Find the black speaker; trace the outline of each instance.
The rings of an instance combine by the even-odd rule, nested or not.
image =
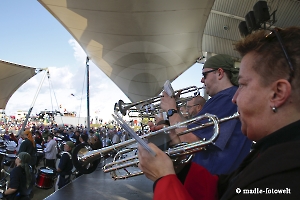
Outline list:
[[[267,21],[271,19],[270,18],[269,9],[266,1],[259,1],[254,5],[253,10],[257,25],[258,24],[259,24]]]
[[[243,21],[239,23],[238,28],[241,36],[244,37],[245,37],[250,34],[247,27],[246,22],[247,21]]]
[[[256,23],[256,19],[255,18],[254,13],[253,11],[249,11],[246,15],[245,18],[248,30],[251,34],[252,31],[254,31],[260,28],[260,25]]]

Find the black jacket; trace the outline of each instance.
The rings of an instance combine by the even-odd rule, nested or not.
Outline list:
[[[249,154],[236,171],[227,176],[225,175],[219,177],[218,188],[218,192],[220,199],[282,199],[300,199],[300,121],[297,121],[265,137],[254,145],[254,150]],[[280,189],[288,194],[278,194]]]

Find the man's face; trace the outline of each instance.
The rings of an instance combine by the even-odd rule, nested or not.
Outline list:
[[[198,113],[198,109],[197,109],[199,105],[198,105],[194,103],[195,101],[195,99],[191,99],[193,100],[187,102],[187,106],[186,106],[189,117],[190,118],[196,116]]]
[[[189,116],[189,114],[187,110],[187,107],[185,106],[181,106],[180,109],[180,111],[183,116],[184,118],[185,116],[185,118]]]
[[[204,83],[206,91],[206,93],[210,96],[214,96],[218,91],[217,92],[218,76],[218,69],[206,68],[205,67],[202,71],[203,76],[201,80],[202,83]]]

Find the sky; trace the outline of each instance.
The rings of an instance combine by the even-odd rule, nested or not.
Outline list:
[[[77,112],[77,116],[86,117],[86,67],[86,54],[82,48],[67,30],[36,0],[9,0],[0,2],[0,23],[1,27],[0,36],[0,59],[6,61],[36,68],[48,68],[50,73],[50,79],[46,78],[34,104],[32,114],[36,114],[44,110],[58,110],[60,105],[64,109]],[[99,68],[90,61],[90,116],[101,118],[105,121],[112,119],[111,115],[113,112],[114,104],[121,99],[126,103],[130,102],[128,98],[123,93]],[[18,110],[27,111],[33,103],[34,97],[40,84],[45,72],[41,72],[29,80],[24,84],[13,94],[8,103],[5,110],[7,115],[15,115]],[[201,72],[202,66],[199,64],[195,64],[172,83],[174,90],[176,90],[194,85],[200,87],[202,86],[201,79]]]

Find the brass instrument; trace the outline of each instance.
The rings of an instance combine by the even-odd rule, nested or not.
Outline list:
[[[158,114],[158,113],[159,112],[155,111],[151,113],[142,113],[137,109],[129,109],[127,115],[129,116],[127,117],[134,118],[155,118],[155,115]]]
[[[75,147],[73,155],[73,162],[75,167],[82,173],[91,173],[96,169],[99,162],[101,158],[110,153],[114,151],[118,151],[113,162],[106,164],[103,168],[104,172],[112,172],[112,178],[117,179],[122,179],[142,174],[144,173],[140,171],[134,172],[130,172],[125,168],[132,166],[136,166],[138,162],[137,156],[129,157],[124,159],[120,155],[137,149],[135,148],[130,148],[120,152],[120,149],[123,149],[128,146],[136,143],[135,139],[131,139],[111,146],[96,150],[91,150],[88,144],[82,144]],[[196,122],[205,118],[209,118],[211,121],[197,126],[189,129],[177,134],[182,135],[200,129],[210,126],[214,125],[214,132],[213,136],[209,139],[204,141],[203,140],[188,144],[183,143],[173,148],[169,148],[166,152],[171,158],[177,158],[185,155],[189,155],[194,154],[215,141],[219,134],[219,124],[226,121],[238,118],[240,114],[236,113],[231,116],[220,119],[213,115],[207,114],[190,119],[168,127],[163,128],[163,129],[140,136],[140,138],[145,139],[149,138],[156,135],[161,134],[169,133],[169,131],[186,126],[187,124]],[[122,169],[126,171],[126,176],[115,176],[117,170]],[[121,160],[117,160],[118,156],[122,158]]]
[[[154,104],[158,102],[159,102],[161,97],[163,97],[163,95],[158,95],[158,96],[132,103],[124,103],[123,99],[118,101],[120,102],[114,104],[114,111],[116,112],[120,111],[124,117],[126,115],[127,111],[133,107],[139,107],[137,110],[142,113],[146,113],[157,114],[159,109],[160,109],[160,104]],[[199,90],[205,88],[203,87],[199,88],[195,86],[191,86],[175,91],[172,96],[174,96],[185,94],[192,92],[197,92],[195,93],[199,94]],[[181,98],[176,99],[176,103],[180,106],[180,104],[184,103],[192,99],[196,95],[192,95],[192,96]]]
[[[6,181],[5,177],[1,180],[4,180],[5,182],[4,181],[3,186],[1,182],[1,187],[4,187],[5,184],[5,190],[7,190],[8,189],[9,181]],[[6,174],[6,176],[10,176],[10,173],[8,172],[4,169],[2,169],[1,172],[2,173]]]
[[[9,176],[11,174],[8,172],[4,169],[2,169],[1,172],[4,173]]]

